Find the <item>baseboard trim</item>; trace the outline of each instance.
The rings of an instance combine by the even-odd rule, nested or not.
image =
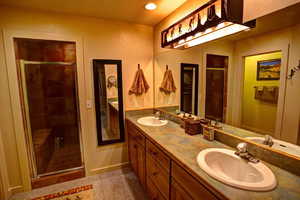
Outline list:
[[[22,185],[18,185],[18,186],[9,187],[8,191],[9,195],[12,195],[17,193],[24,192],[24,189]]]
[[[125,168],[129,166],[129,162],[123,162],[125,163],[121,163],[117,164],[104,167],[99,168],[95,168],[91,170],[90,169],[90,174],[88,175],[93,175],[100,174],[106,172],[115,170]]]

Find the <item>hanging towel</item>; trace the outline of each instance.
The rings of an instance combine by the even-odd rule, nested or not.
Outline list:
[[[147,92],[149,88],[149,86],[146,80],[142,69],[138,68],[138,70],[135,75],[134,81],[132,85],[132,86],[129,91],[129,95],[133,94],[138,95],[142,95],[142,94]]]
[[[160,91],[165,92],[163,93],[169,94],[176,91],[176,88],[172,73],[172,71],[168,69],[167,69],[164,75],[163,80],[161,84]]]

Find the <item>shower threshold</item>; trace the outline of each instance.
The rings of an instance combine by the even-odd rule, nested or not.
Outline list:
[[[85,177],[85,172],[84,167],[79,167],[75,168],[64,170],[57,171],[52,173],[42,174],[42,177],[40,174],[38,178],[33,178],[31,181],[32,190],[33,189],[39,188],[55,184],[69,181]]]
[[[84,166],[79,166],[81,167],[77,167],[66,169],[60,170],[53,172],[46,173],[42,174],[40,174],[35,178],[40,178],[45,176],[49,176],[63,173],[72,171],[77,170],[84,169]]]

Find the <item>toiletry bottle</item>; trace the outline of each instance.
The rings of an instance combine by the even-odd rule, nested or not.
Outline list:
[[[211,125],[211,121],[210,120],[208,124],[203,126],[203,138],[209,141],[213,141],[214,139],[214,129]]]

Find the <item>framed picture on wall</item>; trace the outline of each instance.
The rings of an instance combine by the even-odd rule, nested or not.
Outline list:
[[[274,60],[270,60],[258,61],[257,64],[257,80],[278,80],[280,79],[280,75],[281,59],[272,59]]]

